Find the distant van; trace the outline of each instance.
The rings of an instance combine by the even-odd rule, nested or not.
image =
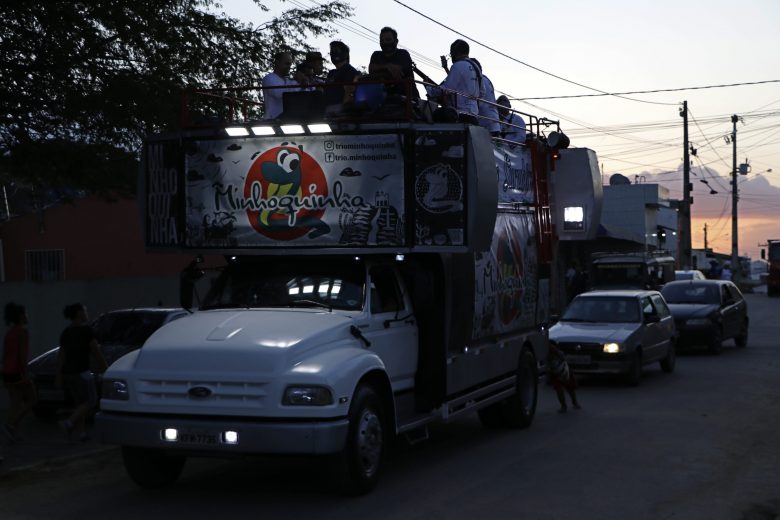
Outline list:
[[[658,289],[666,283],[675,280],[675,260],[668,251],[653,251],[649,252],[614,252],[594,253],[591,258],[591,288],[600,290],[617,289]]]

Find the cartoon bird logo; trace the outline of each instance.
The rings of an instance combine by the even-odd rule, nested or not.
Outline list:
[[[328,196],[328,188],[323,170],[316,161],[293,143],[282,143],[282,145],[266,151],[259,155],[251,166],[244,185],[244,196],[249,198],[257,188],[252,187],[259,184],[262,198],[266,203],[265,208],[260,210],[247,210],[250,223],[256,231],[274,240],[292,240],[307,235],[312,239],[330,233],[330,226],[321,220],[325,212],[324,208],[318,208],[298,203],[310,196]]]

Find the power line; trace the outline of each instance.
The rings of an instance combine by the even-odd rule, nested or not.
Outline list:
[[[664,103],[637,99],[609,93],[603,90],[588,86],[574,81],[544,70],[529,64],[465,34],[407,5],[399,0],[392,0],[396,3],[402,6],[424,18],[444,28],[485,48],[510,60],[544,74],[571,84],[606,95],[637,102],[652,104],[672,106],[676,106],[676,103]]]
[[[615,96],[621,96],[637,94],[644,94],[698,90],[733,87],[739,86],[756,85],[774,83],[780,83],[780,80],[763,80],[761,81],[747,82],[688,87],[631,91],[624,92],[610,93],[605,92],[594,94],[586,94],[568,95],[537,97],[512,98],[510,99],[520,101],[531,100],[540,100],[563,99],[592,97]]]

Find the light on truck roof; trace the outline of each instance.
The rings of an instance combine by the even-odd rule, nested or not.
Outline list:
[[[247,136],[249,135],[249,131],[243,127],[226,127],[225,130],[228,135],[232,137]]]
[[[314,134],[323,133],[330,133],[331,131],[329,124],[325,123],[320,123],[316,124],[310,124],[307,126],[310,133]]]
[[[280,128],[285,135],[303,134],[305,131],[302,125],[282,125]]]
[[[264,136],[275,135],[276,133],[272,126],[252,126],[251,129],[253,134],[257,136]]]

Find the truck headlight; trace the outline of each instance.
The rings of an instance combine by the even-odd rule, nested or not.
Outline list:
[[[622,351],[621,345],[620,344],[613,342],[609,342],[611,343],[605,343],[603,346],[603,352],[612,354],[614,353],[618,353]]]
[[[704,318],[698,318],[694,319],[690,319],[686,321],[686,325],[693,326],[706,326],[711,324],[712,323],[710,319]]]
[[[333,399],[331,391],[327,388],[322,386],[288,386],[285,391],[282,401],[282,405],[294,406],[298,405],[319,406],[329,405],[333,403]]]
[[[104,377],[102,385],[102,393],[101,397],[104,399],[128,401],[129,397],[129,388],[126,381],[121,379],[105,378]]]

